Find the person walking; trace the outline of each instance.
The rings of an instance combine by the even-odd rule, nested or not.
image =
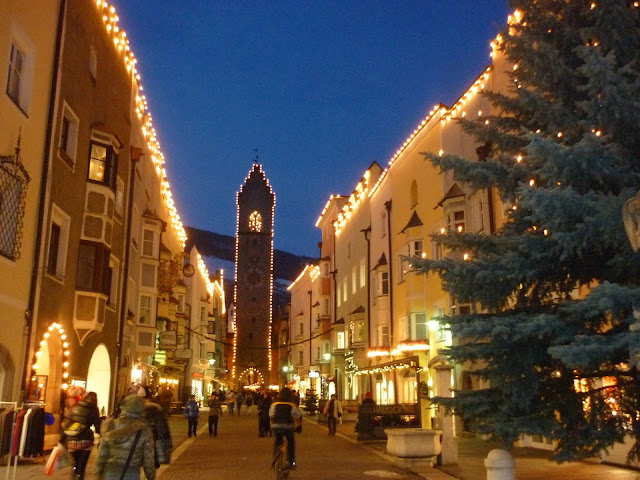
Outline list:
[[[253,396],[252,392],[248,392],[244,403],[246,408],[247,415],[251,415],[251,409],[253,405]]]
[[[236,397],[236,401],[237,415],[240,416],[241,412],[241,408],[244,403],[244,401],[245,399],[243,394],[241,390]]]
[[[169,417],[171,409],[171,405],[173,398],[173,391],[169,389],[166,389],[159,395],[158,402],[162,409],[164,415],[167,419]]]
[[[375,405],[376,403],[372,396],[371,392],[367,392],[365,395],[365,396],[361,403],[362,404],[364,405],[371,404]]]
[[[196,436],[199,414],[199,408],[198,404],[195,399],[195,395],[191,394],[189,399],[184,408],[184,416],[188,422],[188,435],[189,439],[193,434],[194,438]]]
[[[357,420],[355,426],[355,431],[358,432],[358,441],[373,439],[375,437],[374,432],[374,425],[375,407],[376,403],[372,396],[371,392],[367,392],[358,409]]]
[[[229,412],[229,413],[232,417],[234,415],[235,397],[235,393],[232,389],[230,391],[226,398],[227,398],[227,405]]]
[[[329,430],[328,435],[332,435],[335,436],[337,428],[337,424],[338,418],[342,416],[343,412],[341,402],[337,398],[336,394],[331,394],[330,401],[325,404],[323,412],[327,416],[328,430]]]
[[[152,431],[154,440],[155,456],[155,467],[158,468],[162,464],[169,464],[173,445],[168,422],[165,416],[161,405],[153,401],[153,393],[151,387],[145,386],[144,410],[141,418],[148,424]]]
[[[301,423],[301,414],[299,410],[293,402],[294,400],[291,390],[287,387],[281,390],[277,401],[271,404],[269,411],[269,415],[271,420],[271,426],[274,436],[274,463],[276,458],[276,454],[281,443],[286,437],[288,444],[287,452],[289,467],[291,469],[297,469],[295,453],[295,446],[294,431],[301,432],[302,428]]]
[[[300,396],[300,394],[297,390],[293,390],[292,394],[293,396],[293,403],[297,406],[295,407],[299,407],[301,399]]]
[[[148,425],[141,417],[144,410],[144,399],[136,394],[126,396],[120,405],[121,415],[117,418],[105,423],[101,437],[96,464],[96,472],[102,480],[140,480],[140,468],[144,468],[144,473],[147,480],[154,480],[156,476],[153,433]]]
[[[269,410],[272,403],[271,397],[268,392],[264,391],[261,396],[257,401],[258,413],[258,421],[259,431],[258,436],[261,437],[271,436],[270,422],[269,417]]]
[[[222,404],[218,397],[217,393],[213,393],[210,398],[208,402],[209,412],[208,422],[209,434],[210,437],[217,437],[218,423],[222,408]]]
[[[68,416],[63,422],[63,431],[60,442],[70,453],[74,460],[74,469],[73,467],[74,480],[83,480],[85,476],[86,467],[94,442],[94,434],[91,428],[93,426],[96,433],[100,433],[101,420],[97,404],[97,396],[95,392],[87,392],[81,401],[72,407]]]

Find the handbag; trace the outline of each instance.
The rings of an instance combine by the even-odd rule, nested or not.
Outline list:
[[[122,473],[119,480],[123,480],[131,461],[138,442],[141,435],[142,430],[138,430],[132,446],[125,464]]]
[[[83,431],[86,427],[85,425],[79,422],[73,422],[68,426],[64,429],[65,436],[66,435],[71,437],[76,436]]]
[[[73,464],[73,458],[62,444],[58,443],[53,449],[45,465],[44,471],[46,475],[53,475],[54,471]]]

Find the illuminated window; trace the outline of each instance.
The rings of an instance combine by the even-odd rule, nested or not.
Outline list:
[[[345,333],[343,332],[336,332],[336,349],[340,350],[345,348]]]
[[[355,340],[358,342],[363,342],[365,339],[365,322],[363,321],[357,321],[355,327]]]
[[[262,217],[260,213],[256,211],[255,211],[250,214],[249,219],[249,229],[252,231],[257,232],[261,232],[262,230]]]
[[[447,225],[449,230],[452,231],[465,232],[465,214],[464,209],[459,209],[451,212],[447,215]]]
[[[103,184],[115,190],[116,184],[117,162],[117,155],[113,147],[98,143],[91,141],[89,165],[88,179],[94,182]]]

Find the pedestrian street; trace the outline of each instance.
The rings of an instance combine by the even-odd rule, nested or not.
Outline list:
[[[200,421],[197,437],[185,440],[176,450],[171,465],[162,466],[158,473],[158,480],[229,479],[246,479],[257,480],[275,477],[270,465],[272,457],[273,438],[258,438],[258,418],[254,415],[245,415],[240,416],[230,416],[226,414],[221,417],[216,438],[209,438],[206,422]],[[376,453],[341,436],[328,436],[326,427],[305,420],[302,433],[296,435],[296,457],[298,468],[290,473],[290,479],[311,480],[330,479],[343,480],[375,478],[406,479],[420,479],[421,477],[395,465]]]

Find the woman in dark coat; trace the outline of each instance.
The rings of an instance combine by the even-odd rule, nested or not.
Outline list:
[[[172,440],[167,419],[164,414],[160,405],[152,401],[153,395],[151,388],[146,385],[145,390],[144,410],[142,417],[150,427],[153,433],[155,448],[155,465],[157,469],[162,464],[169,464],[172,448]]]
[[[88,392],[80,402],[72,407],[69,415],[63,422],[63,433],[60,441],[67,449],[74,458],[74,480],[83,480],[85,475],[86,466],[94,443],[94,434],[90,427],[95,427],[95,432],[99,434],[101,421],[99,411],[97,405],[97,396],[95,392]]]

